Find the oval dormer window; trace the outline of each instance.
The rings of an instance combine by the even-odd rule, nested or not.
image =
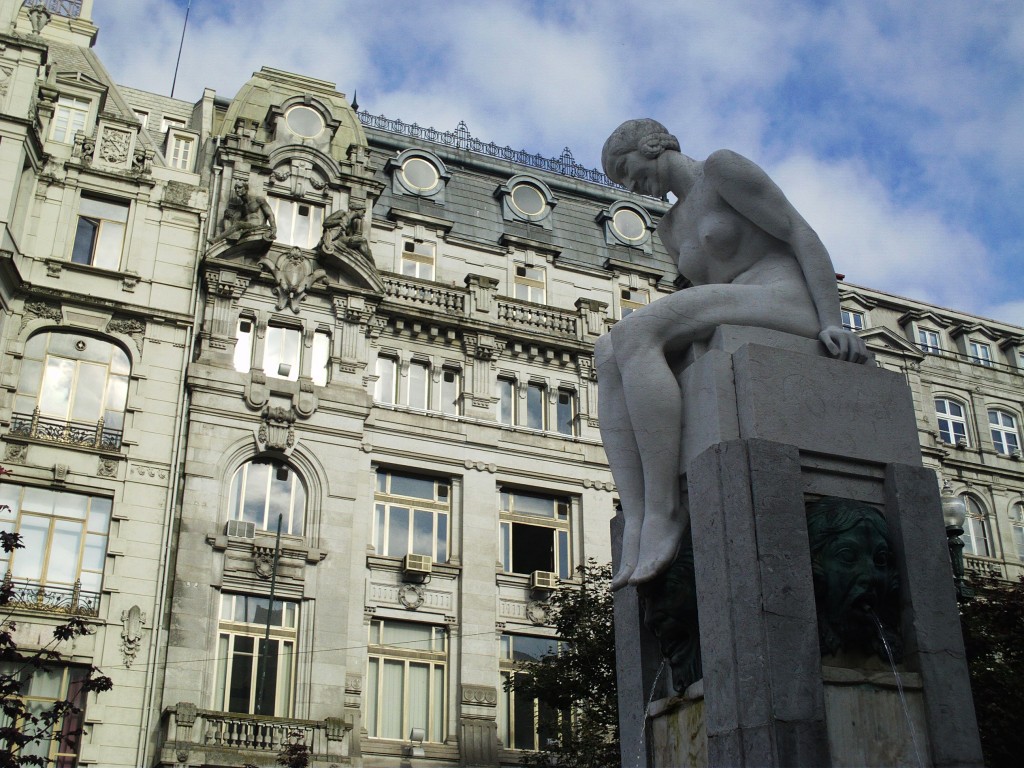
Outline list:
[[[440,178],[437,168],[425,158],[415,156],[406,160],[401,167],[401,173],[405,184],[412,189],[421,192],[428,192],[435,189]]]
[[[614,214],[612,221],[612,225],[617,235],[623,239],[628,241],[635,242],[642,240],[647,233],[645,223],[639,214],[633,209],[624,207],[618,209]]]
[[[531,184],[519,183],[512,190],[511,195],[512,203],[519,212],[526,216],[538,216],[546,210],[547,204],[544,194],[538,188]]]
[[[288,127],[294,134],[306,138],[313,138],[319,135],[325,126],[322,116],[315,110],[306,106],[299,105],[289,109],[286,114],[286,122]]]

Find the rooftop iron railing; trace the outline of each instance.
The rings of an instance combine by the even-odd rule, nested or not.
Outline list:
[[[522,150],[514,150],[508,146],[501,147],[493,142],[484,142],[472,136],[465,122],[460,121],[455,131],[440,131],[431,127],[424,127],[379,115],[374,115],[362,110],[358,114],[361,123],[366,127],[406,136],[449,147],[464,150],[491,157],[617,189],[625,188],[615,183],[599,170],[587,168],[576,162],[569,148],[564,148],[560,156],[549,158]]]

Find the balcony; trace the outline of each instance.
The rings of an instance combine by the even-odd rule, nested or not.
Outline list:
[[[261,766],[276,765],[276,756],[287,744],[299,741],[310,747],[310,768],[326,768],[331,765],[348,763],[351,724],[339,718],[329,718],[319,721],[230,713],[200,709],[187,701],[165,709],[163,723],[165,737],[161,745],[160,766],[171,766],[185,762],[190,765],[231,768],[248,763]]]
[[[3,602],[4,607],[10,609],[21,609],[86,617],[95,617],[99,615],[100,593],[82,590],[80,581],[76,581],[73,586],[44,585],[30,580],[13,579],[8,571],[0,584],[0,589],[5,598]]]
[[[107,451],[118,451],[121,447],[123,431],[104,427],[104,421],[101,417],[96,423],[86,423],[60,420],[42,417],[37,407],[31,414],[16,413],[11,416],[10,436],[30,438],[43,441]]]

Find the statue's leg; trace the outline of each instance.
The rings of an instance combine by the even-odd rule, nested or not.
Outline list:
[[[602,439],[619,495],[624,521],[621,554],[619,566],[610,587],[616,590],[627,584],[638,562],[642,521],[644,512],[644,481],[641,459],[623,393],[622,377],[615,359],[612,336],[605,333],[594,346],[599,385],[599,415]]]
[[[819,323],[805,288],[798,286],[711,285],[689,288],[666,297],[631,314],[627,321],[616,324],[611,331],[616,363],[621,374],[621,385],[643,470],[645,504],[640,541],[639,561],[629,583],[640,584],[658,576],[672,563],[689,517],[679,502],[679,474],[682,415],[681,391],[670,364],[695,341],[709,337],[718,326],[728,324],[761,326],[816,337]]]

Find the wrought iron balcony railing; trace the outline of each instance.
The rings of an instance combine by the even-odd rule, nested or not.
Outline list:
[[[60,585],[42,584],[31,580],[13,579],[9,571],[4,576],[0,589],[6,597],[5,607],[27,609],[53,613],[94,617],[99,615],[100,593],[83,590],[78,579],[71,587]]]
[[[101,417],[96,423],[85,423],[60,420],[42,417],[37,407],[31,414],[17,413],[12,415],[10,433],[13,436],[34,438],[40,440],[103,450],[115,451],[121,449],[122,431],[104,427],[104,421]]]
[[[55,15],[72,18],[78,18],[81,14],[83,5],[82,0],[25,0],[23,4],[26,8],[38,7],[41,6],[51,13]]]

